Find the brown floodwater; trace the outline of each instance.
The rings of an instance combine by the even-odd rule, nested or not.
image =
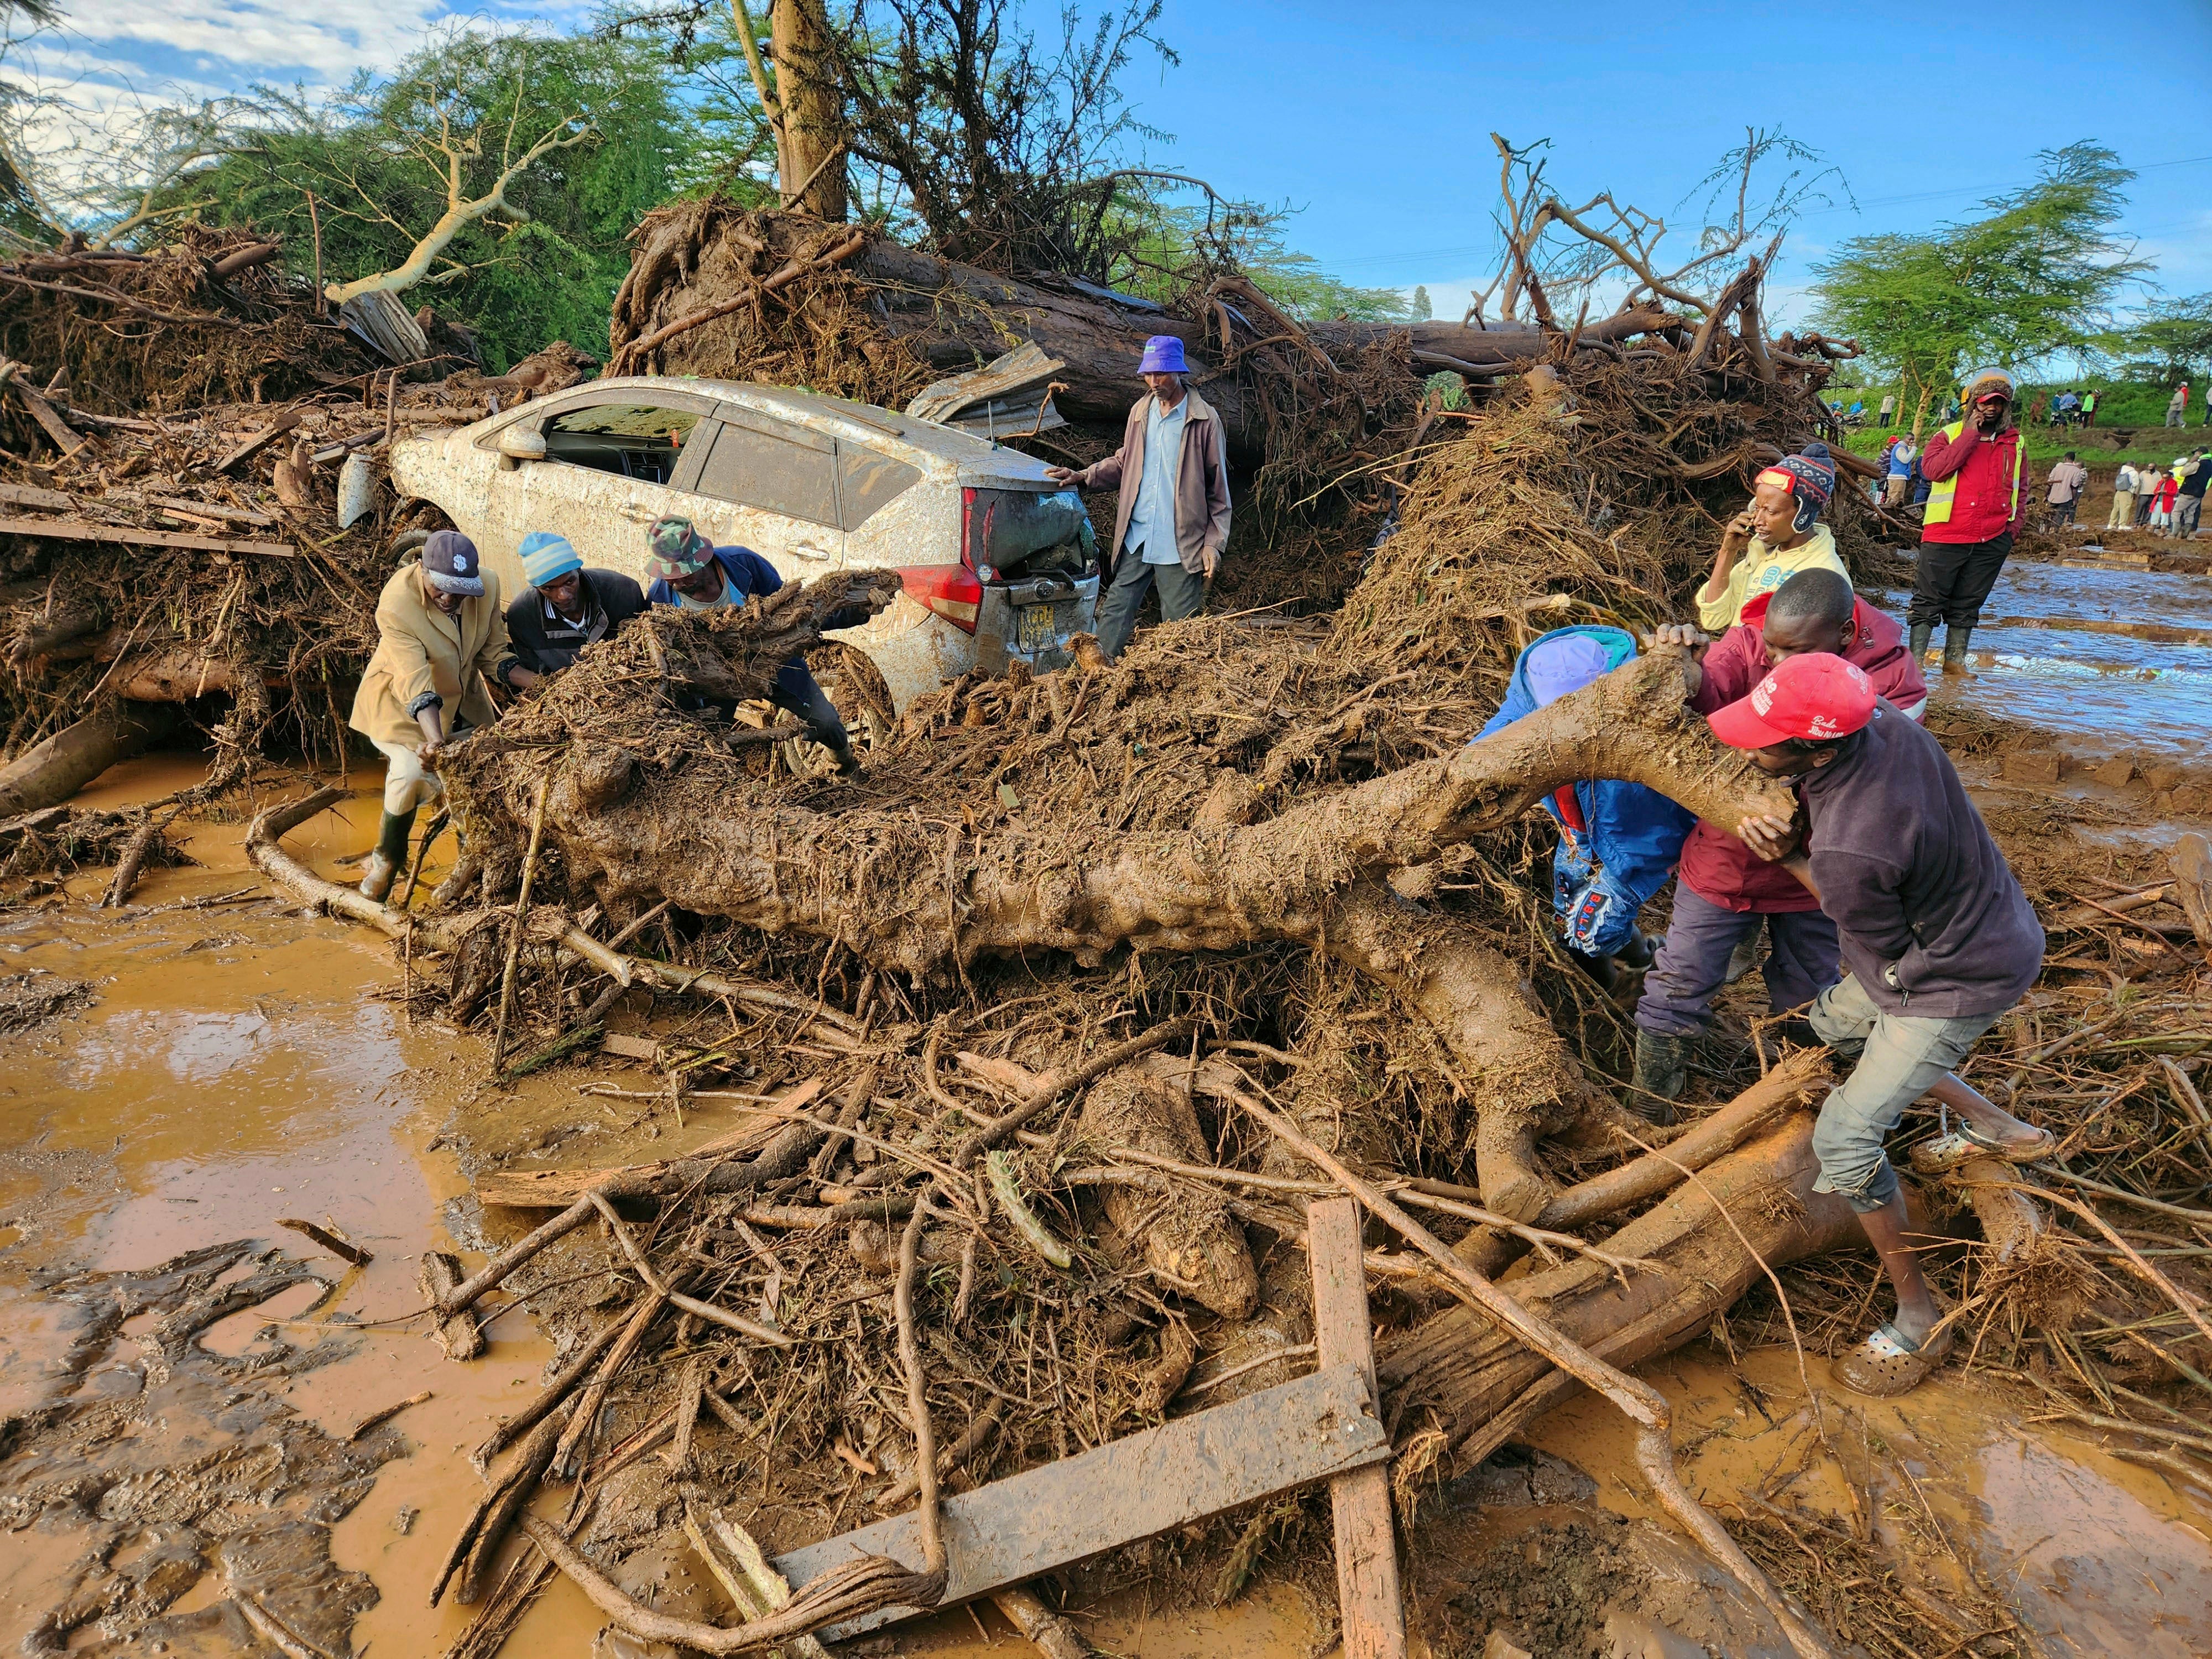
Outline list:
[[[533,1079],[512,1094],[486,1095],[482,1044],[385,999],[397,972],[381,940],[262,896],[239,849],[241,825],[180,825],[193,865],[152,872],[124,913],[96,909],[106,872],[82,873],[52,900],[0,917],[0,973],[40,968],[92,985],[90,1005],[0,1044],[0,1416],[62,1397],[81,1401],[145,1386],[138,1345],[151,1316],[130,1321],[87,1364],[71,1361],[72,1322],[33,1279],[56,1268],[124,1272],[236,1238],[259,1238],[311,1258],[316,1247],[274,1224],[285,1216],[333,1225],[376,1253],[365,1270],[314,1261],[332,1288],[301,1284],[208,1328],[201,1346],[229,1358],[267,1350],[271,1327],[313,1360],[262,1384],[283,1408],[339,1437],[365,1414],[427,1389],[434,1396],[398,1419],[404,1442],[330,1534],[335,1567],[372,1578],[381,1597],[351,1624],[355,1654],[436,1655],[466,1626],[471,1608],[426,1606],[427,1585],[480,1484],[465,1455],[492,1421],[537,1386],[550,1350],[522,1308],[495,1319],[483,1360],[452,1364],[416,1324],[374,1327],[419,1306],[416,1257],[477,1239],[458,1166],[439,1139],[457,1119],[501,1118],[534,1135],[583,1116],[572,1072]],[[1813,1359],[1833,1432],[1847,1420],[1903,1468],[2054,1655],[2124,1653],[2138,1659],[2212,1655],[2212,1499],[2044,1424],[2016,1395],[1948,1377],[1894,1403],[1856,1402]],[[1733,1367],[1700,1344],[1647,1370],[1675,1403],[1690,1485],[1716,1504],[1805,1461],[1793,1498],[1842,1516],[1850,1488],[1803,1444],[1811,1430],[1795,1360],[1787,1350],[1752,1352]],[[1298,1583],[1263,1583],[1226,1609],[1190,1609],[1130,1589],[1079,1611],[1077,1621],[1103,1650],[1155,1659],[1316,1659],[1331,1638],[1335,1609]],[[1528,1438],[1592,1478],[1589,1503],[1644,1522],[1651,1516],[1620,1415],[1587,1398],[1553,1412]],[[0,1545],[0,1643],[19,1644],[67,1591],[85,1538],[41,1522]],[[507,1652],[556,1659],[591,1655],[605,1620],[563,1581],[526,1614]],[[900,1651],[969,1659],[1026,1650],[994,1609],[947,1613],[901,1634]],[[377,802],[362,792],[292,836],[289,844],[335,876],[372,840]],[[1425,1594],[1449,1597],[1468,1534],[1447,1502],[1415,1545]],[[191,781],[198,762],[160,756],[117,769],[88,801],[146,799]],[[222,1573],[209,1571],[170,1610],[188,1614],[225,1595]],[[158,1425],[185,1444],[217,1435],[209,1421]],[[609,1143],[589,1139],[564,1162],[602,1162]],[[1883,1535],[1903,1548],[1908,1533],[1886,1516]]]

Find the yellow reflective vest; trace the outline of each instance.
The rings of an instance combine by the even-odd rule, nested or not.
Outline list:
[[[1923,525],[1947,523],[1951,519],[1959,483],[1966,470],[1965,465],[1941,482],[1932,482],[1923,519]],[[2024,460],[2024,436],[2014,443],[2009,499],[2006,517],[2008,524],[2017,516]],[[1955,441],[1964,431],[1964,419],[1941,428],[1941,435],[1947,443]]]

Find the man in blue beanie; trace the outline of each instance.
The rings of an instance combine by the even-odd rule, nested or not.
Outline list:
[[[1636,927],[1639,911],[1668,880],[1696,816],[1642,784],[1613,781],[1586,781],[1559,789],[1544,803],[1561,830],[1553,860],[1553,904],[1568,951],[1601,986],[1613,988],[1621,962],[1639,969],[1650,964],[1653,946]],[[1601,626],[1575,626],[1550,631],[1527,647],[1517,660],[1504,702],[1474,740],[1479,741],[1616,668],[1637,654],[1633,637],[1622,629]]]
[[[647,610],[645,594],[635,580],[610,570],[586,568],[568,538],[549,531],[533,531],[524,536],[519,550],[528,588],[506,609],[506,622],[512,660],[540,675],[555,673],[569,666],[585,646],[611,635],[624,621]]]
[[[1106,551],[1109,583],[1098,609],[1097,643],[1109,659],[1119,657],[1133,634],[1146,592],[1158,584],[1163,620],[1177,621],[1200,614],[1230,532],[1231,507],[1221,424],[1215,410],[1186,385],[1188,369],[1180,337],[1164,334],[1149,338],[1139,368],[1149,392],[1130,410],[1122,444],[1115,453],[1080,471],[1054,467],[1046,469],[1053,481],[1081,489],[1119,486],[1115,529]]]

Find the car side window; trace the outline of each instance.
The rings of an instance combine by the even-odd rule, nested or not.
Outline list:
[[[857,529],[869,518],[921,479],[920,470],[907,463],[841,440],[838,449],[842,527],[848,531]]]
[[[825,441],[776,432],[766,422],[742,422],[723,416],[695,489],[705,495],[830,526],[837,525],[836,453]]]
[[[570,409],[550,417],[544,427],[548,461],[583,466],[659,484],[671,483],[681,459],[682,451],[701,417],[693,410],[638,402],[611,402]]]

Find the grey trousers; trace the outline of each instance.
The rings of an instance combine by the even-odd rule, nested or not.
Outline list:
[[[1899,1180],[1883,1146],[1907,1107],[1964,1061],[1978,1038],[1996,1021],[1998,1013],[1954,1018],[1920,1018],[1889,1013],[1873,1002],[1850,975],[1816,998],[1808,1018],[1817,1037],[1854,1066],[1849,1078],[1829,1095],[1820,1110],[1812,1140],[1820,1170],[1813,1189],[1842,1194],[1856,1212],[1877,1211],[1898,1197]]]
[[[1200,614],[1204,607],[1209,585],[1204,576],[1188,572],[1180,563],[1151,566],[1142,562],[1142,547],[1126,548],[1114,563],[1110,584],[1098,606],[1097,639],[1101,650],[1109,659],[1118,658],[1135,631],[1138,615],[1146,594],[1156,580],[1158,585],[1163,620],[1177,621]]]

